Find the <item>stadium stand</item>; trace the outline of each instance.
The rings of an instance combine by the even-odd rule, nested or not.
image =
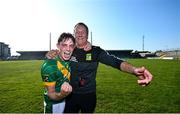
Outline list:
[[[49,51],[15,51],[20,54],[19,60],[20,59],[21,60],[41,60],[45,59],[45,54]]]
[[[132,51],[134,50],[107,50],[108,53],[112,55],[114,55],[120,58],[132,58]]]
[[[144,52],[137,51],[133,52],[133,50],[107,50],[108,53],[112,55],[114,55],[120,58],[145,58],[149,56],[155,56],[155,54],[149,52],[143,51]],[[49,51],[18,51],[16,52],[20,54],[20,55],[19,59],[22,60],[41,60],[45,58],[45,54]]]
[[[156,51],[156,55],[162,59],[165,58],[170,57],[174,59],[180,59],[180,50],[169,50],[167,51]]]
[[[45,58],[45,54],[49,51],[18,51],[16,52],[20,54],[20,55],[19,59],[22,60],[43,60]],[[116,56],[120,58],[132,58],[132,51],[134,50],[107,50],[108,53]]]
[[[148,51],[134,51],[133,53],[133,50],[107,50],[108,53],[112,55],[114,55],[120,58],[153,58],[151,59],[156,58],[163,59],[163,57],[170,57],[174,59],[180,59],[180,50],[176,51],[170,51],[160,52],[158,51],[153,53]],[[19,59],[22,60],[41,60],[45,59],[45,54],[49,51],[18,51],[16,52],[20,54]]]

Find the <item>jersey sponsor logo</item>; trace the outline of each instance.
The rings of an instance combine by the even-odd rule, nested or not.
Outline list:
[[[86,56],[86,60],[88,61],[92,60],[92,56],[91,53],[87,53]]]

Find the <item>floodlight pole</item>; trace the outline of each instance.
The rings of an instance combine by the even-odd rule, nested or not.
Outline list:
[[[142,38],[143,42],[142,45],[142,49],[144,52],[144,34]]]
[[[50,31],[49,40],[49,52],[51,49],[51,33]]]
[[[93,42],[92,41],[92,31],[91,34],[91,46]]]

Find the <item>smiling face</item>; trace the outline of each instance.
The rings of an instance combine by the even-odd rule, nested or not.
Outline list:
[[[71,38],[67,38],[69,39],[65,39],[60,42],[57,44],[57,48],[59,49],[60,53],[59,55],[62,60],[69,60],[70,59],[75,46],[75,44],[72,40]]]
[[[75,37],[76,41],[78,47],[83,48],[87,43],[88,36],[87,31],[85,27],[81,25],[80,25],[76,26],[76,28],[74,30]]]

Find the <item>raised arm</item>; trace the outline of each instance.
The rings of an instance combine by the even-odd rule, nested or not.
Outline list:
[[[111,55],[107,52],[104,50],[100,48],[98,48],[99,56],[98,58],[100,62],[105,64],[108,65],[109,65],[122,71],[127,73],[134,74],[136,77],[137,75],[138,80],[137,81],[139,85],[145,86],[149,84],[152,80],[153,76],[145,67],[136,67],[129,63],[113,55]]]

